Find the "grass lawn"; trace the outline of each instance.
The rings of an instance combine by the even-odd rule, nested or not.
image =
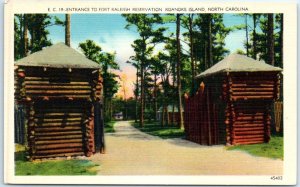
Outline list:
[[[283,137],[281,136],[272,136],[270,142],[268,143],[259,144],[245,145],[240,145],[229,147],[228,146],[227,150],[240,150],[245,151],[252,155],[264,157],[267,157],[276,159],[278,158],[283,160]]]
[[[155,136],[157,136],[164,139],[173,138],[183,138],[185,135],[184,130],[177,128],[179,127],[171,126],[167,126],[163,127],[159,125],[161,124],[155,123],[146,123],[145,122],[144,127],[140,127],[138,123],[132,122],[132,125],[136,128],[148,134]]]
[[[113,127],[116,122],[117,121],[111,121],[109,122],[105,122],[104,128],[104,132],[107,133],[111,133],[115,132],[114,127]]]
[[[96,175],[96,173],[95,166],[99,166],[98,165],[93,163],[93,162],[86,160],[75,159],[71,160],[58,160],[36,161],[32,161],[34,162],[27,161],[26,156],[25,148],[23,146],[17,145],[16,144],[15,161],[15,175],[20,175],[18,176],[25,175]]]

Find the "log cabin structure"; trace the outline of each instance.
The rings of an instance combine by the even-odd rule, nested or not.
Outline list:
[[[184,118],[185,130],[187,139],[197,143],[207,145],[224,144],[228,145],[251,144],[269,142],[270,138],[271,112],[271,108],[280,95],[280,76],[282,69],[242,55],[236,54],[232,54],[197,76],[197,78],[201,83],[197,92],[194,96],[190,97],[186,94],[185,99],[185,109]]]
[[[102,80],[100,74],[100,66],[75,50],[67,46],[63,43],[59,43],[32,54],[15,62],[15,105],[22,105],[25,109],[25,125],[29,158],[34,159],[65,156],[77,156],[82,155],[89,156],[104,149],[103,123],[101,111],[102,93]]]
[[[172,124],[178,124],[179,122],[179,114],[177,106],[169,105],[164,108],[163,106],[159,108],[159,110],[157,112],[157,118],[156,120],[161,122],[162,124],[162,120],[163,120]],[[184,109],[183,112],[184,114]]]

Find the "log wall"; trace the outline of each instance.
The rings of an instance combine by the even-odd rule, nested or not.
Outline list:
[[[207,77],[195,96],[186,98],[185,103],[185,125],[187,138],[192,141],[202,144],[207,144],[207,145],[224,143],[233,145],[242,144],[249,144],[269,142],[270,138],[271,114],[271,109],[272,103],[280,97],[280,77],[278,73],[266,72],[258,73],[229,73],[221,75]]]
[[[201,144],[208,145],[213,145],[218,144],[223,141],[224,136],[218,132],[225,130],[219,126],[220,116],[219,111],[221,107],[218,102],[213,102],[212,97],[212,93],[214,90],[214,88],[201,85],[195,96],[191,97],[185,97],[185,105],[184,122],[185,126],[186,138],[191,141]]]
[[[101,93],[102,85],[98,70],[80,69],[70,69],[64,68],[60,69],[54,68],[28,67],[18,67],[15,71],[15,94],[16,102],[26,106],[26,119],[28,147],[28,152],[31,159],[65,156],[72,156],[83,155],[90,156],[97,151],[95,139],[95,124],[94,118],[95,114],[94,107],[95,103],[101,101]]]

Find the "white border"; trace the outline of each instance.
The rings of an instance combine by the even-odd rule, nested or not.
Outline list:
[[[296,92],[297,84],[297,34],[296,30],[297,26],[297,11],[295,3],[279,3],[235,2],[227,2],[223,3],[209,2],[183,1],[160,1],[156,0],[148,1],[139,1],[135,0],[125,1],[69,1],[45,0],[41,1],[35,0],[28,1],[10,0],[5,6],[5,12],[4,21],[5,29],[4,38],[5,42],[4,65],[4,143],[4,175],[5,183],[26,184],[170,184],[187,184],[194,185],[201,184],[205,185],[207,184],[224,185],[228,184],[261,185],[291,185],[296,184],[297,156],[297,151],[296,147],[297,143],[297,120],[296,116],[297,98]],[[47,176],[14,176],[14,134],[13,95],[14,91],[13,62],[14,49],[13,26],[13,15],[16,13],[55,13],[53,12],[48,12],[48,8],[59,7],[83,7],[88,7],[176,7],[210,7],[214,6],[229,7],[248,7],[249,11],[246,13],[284,13],[284,116],[284,122],[285,126],[284,133],[284,169],[283,180],[279,181],[270,180],[270,176],[248,176],[244,175],[240,176],[233,175],[215,176],[209,176],[205,175],[199,176]],[[79,12],[82,13],[126,13],[124,12]],[[222,11],[213,13],[242,13],[236,12]],[[54,12],[57,13],[67,13],[65,12]]]

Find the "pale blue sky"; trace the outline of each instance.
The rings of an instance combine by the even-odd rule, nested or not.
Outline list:
[[[88,39],[93,40],[101,46],[103,50],[111,52],[116,51],[117,55],[116,61],[120,63],[121,67],[123,67],[128,64],[123,64],[123,62],[127,61],[130,56],[134,54],[131,46],[132,42],[139,36],[134,30],[125,30],[126,20],[119,14],[71,14],[71,44],[73,48],[78,48],[78,44]],[[229,34],[226,38],[226,47],[231,51],[229,52],[234,52],[238,49],[243,49],[244,51],[243,43],[245,40],[245,31],[234,31]],[[53,43],[62,42],[64,41],[64,27],[60,26],[49,26],[50,38]],[[244,23],[244,19],[240,17],[236,16],[232,14],[224,14],[224,22],[225,26],[239,25]],[[62,20],[66,19],[64,14],[57,14],[56,16]],[[175,23],[173,27],[169,30],[175,30]]]

